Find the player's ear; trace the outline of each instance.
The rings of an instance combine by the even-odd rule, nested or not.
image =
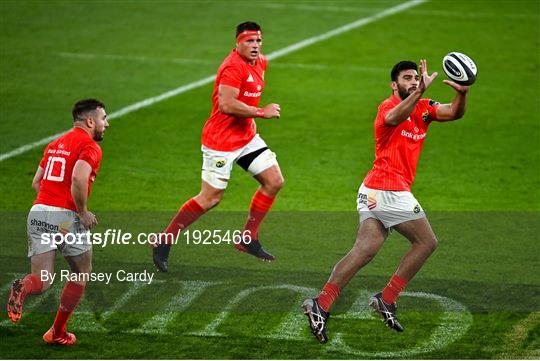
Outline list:
[[[85,120],[86,125],[87,127],[93,129],[95,125],[95,121],[93,117],[92,116],[88,116]]]
[[[390,87],[391,87],[393,91],[397,91],[398,90],[397,83],[398,82],[393,81],[391,82],[390,83]]]

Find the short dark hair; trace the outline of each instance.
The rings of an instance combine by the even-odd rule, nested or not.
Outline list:
[[[241,33],[247,30],[254,30],[256,31],[261,30],[261,26],[254,22],[243,22],[236,27],[236,36],[237,36]]]
[[[83,120],[85,115],[89,112],[95,111],[98,108],[105,108],[105,104],[100,101],[95,99],[84,99],[75,103],[72,110],[73,122]]]
[[[412,69],[418,71],[418,67],[416,63],[412,61],[401,61],[395,65],[394,66],[391,71],[390,76],[391,74],[391,80],[393,81],[397,81],[397,79],[401,71],[408,70]]]

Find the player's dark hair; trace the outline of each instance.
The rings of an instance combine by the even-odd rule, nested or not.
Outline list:
[[[412,61],[401,61],[395,65],[394,66],[391,71],[390,76],[391,74],[391,80],[393,81],[397,81],[397,79],[401,71],[408,70],[414,70],[418,71],[418,67],[416,63]]]
[[[94,111],[98,108],[105,108],[105,104],[100,101],[95,99],[84,99],[75,103],[72,110],[73,122],[77,121],[84,120],[84,117],[88,114],[86,113]]]
[[[254,22],[245,22],[240,24],[236,27],[236,36],[237,36],[244,31],[249,30],[254,30],[256,31],[261,30],[261,26]]]

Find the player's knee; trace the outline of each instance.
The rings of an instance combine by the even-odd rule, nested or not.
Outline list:
[[[436,237],[434,235],[430,240],[428,246],[431,253],[432,253],[437,249],[438,245],[438,241]]]
[[[357,242],[354,247],[353,251],[357,258],[361,258],[368,262],[372,260],[377,254],[379,249],[380,248],[373,244],[367,244],[367,242],[363,242],[361,243]]]
[[[280,176],[276,176],[270,183],[270,186],[275,193],[279,192],[283,187],[285,182],[285,181],[282,175],[278,175]]]
[[[377,254],[378,253],[378,249],[374,247],[367,247],[362,249],[361,248],[361,253],[362,257],[366,259],[367,261],[371,261]]]
[[[263,183],[263,188],[266,193],[270,195],[274,195],[278,193],[284,185],[284,179],[282,175],[276,175],[276,176],[269,179]]]
[[[424,239],[420,242],[418,244],[426,253],[431,254],[435,251],[438,245],[438,241],[436,237],[434,236]]]
[[[207,204],[207,208],[205,209],[210,209],[216,207],[221,201],[221,197],[212,197],[208,200]]]
[[[213,194],[207,195],[201,194],[197,201],[201,206],[204,210],[208,210],[217,206],[221,201],[222,196],[221,195]]]

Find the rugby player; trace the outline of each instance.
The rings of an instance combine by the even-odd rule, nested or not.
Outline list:
[[[59,308],[52,327],[43,335],[43,339],[47,344],[73,345],[76,341],[76,336],[67,331],[67,323],[82,297],[86,286],[85,276],[91,272],[92,246],[87,231],[97,224],[96,216],[88,210],[87,203],[91,188],[100,166],[102,151],[97,142],[102,140],[108,124],[104,103],[94,99],[84,99],[74,105],[72,112],[74,127],[64,135],[50,143],[45,149],[43,157],[33,179],[32,188],[37,192],[37,197],[29,213],[27,221],[28,243],[28,255],[31,265],[31,273],[13,282],[10,292],[7,307],[8,315],[13,323],[18,322],[22,315],[24,302],[27,295],[38,295],[50,288],[52,277],[42,278],[42,274],[53,275],[56,252],[59,248],[78,281],[67,281],[61,295]],[[74,236],[61,243],[46,241],[59,234]]]
[[[235,242],[236,249],[245,252],[265,261],[273,261],[275,257],[262,248],[258,233],[260,224],[272,206],[276,197],[284,182],[282,174],[275,155],[257,133],[254,118],[280,118],[280,104],[271,103],[263,107],[258,106],[264,86],[264,75],[267,68],[267,58],[261,53],[262,43],[261,26],[253,22],[243,22],[236,27],[236,46],[222,63],[218,70],[212,96],[212,111],[202,130],[202,149],[203,158],[200,193],[183,204],[168,226],[156,240],[153,250],[153,260],[158,270],[164,272],[168,272],[168,258],[172,242],[179,233],[220,202],[227,187],[234,162],[255,178],[260,184],[251,201],[249,214],[242,233],[246,235]]]
[[[376,148],[374,165],[365,178],[359,189],[357,203],[360,216],[360,225],[354,246],[335,266],[330,277],[317,298],[305,300],[302,306],[307,317],[312,332],[321,344],[327,342],[326,327],[331,306],[338,297],[341,291],[358,271],[372,260],[383,244],[391,229],[395,229],[410,241],[411,247],[404,255],[397,269],[381,292],[377,293],[370,299],[369,304],[382,318],[387,327],[402,333],[403,328],[396,316],[396,301],[399,295],[437,247],[437,239],[422,208],[411,192],[412,185],[418,160],[428,128],[432,121],[444,122],[459,119],[465,114],[468,88],[448,80],[442,81],[456,90],[456,95],[451,104],[440,104],[432,99],[422,98],[424,93],[432,83],[438,73],[428,75],[427,60],[421,60],[419,75],[417,64],[410,61],[402,61],[396,64],[391,71],[391,81],[392,95],[381,103],[374,123]]]

